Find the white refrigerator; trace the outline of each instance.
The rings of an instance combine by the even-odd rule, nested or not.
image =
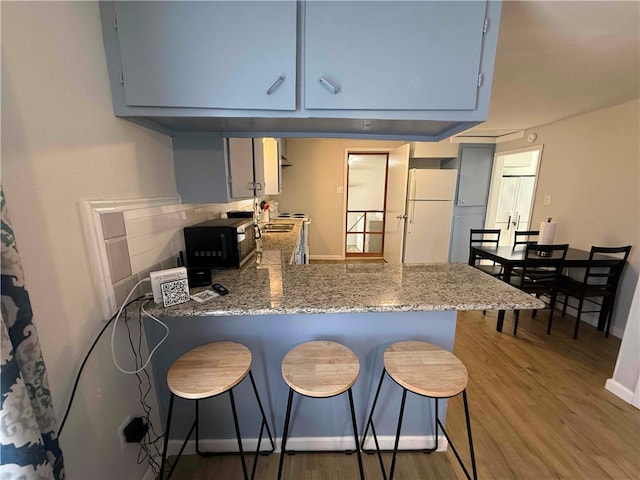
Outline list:
[[[449,249],[453,207],[457,177],[457,170],[447,169],[411,169],[409,172],[407,206],[407,217],[403,255],[403,263],[447,262]]]

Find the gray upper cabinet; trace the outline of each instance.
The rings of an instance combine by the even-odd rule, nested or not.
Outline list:
[[[174,161],[174,170],[177,190],[183,203],[226,203],[232,201],[229,182],[230,177],[224,140],[220,133],[185,132],[172,137]]]
[[[487,6],[485,1],[455,2],[382,1],[378,2],[347,1],[335,2],[306,2],[305,24],[304,107],[310,109],[446,110],[476,110],[483,41],[483,33]]]
[[[114,23],[117,33],[125,105],[129,106],[292,110],[296,109],[296,3],[290,1],[182,2],[119,2],[115,4]]]
[[[456,206],[486,206],[487,204],[495,146],[493,145],[462,145],[460,148],[460,154],[459,175]]]
[[[100,2],[101,21],[115,114],[171,136],[183,132],[219,131],[230,137],[274,136],[343,137],[437,141],[471,127],[487,119],[501,7],[500,0],[454,1],[310,1],[281,0],[273,1],[162,1]]]

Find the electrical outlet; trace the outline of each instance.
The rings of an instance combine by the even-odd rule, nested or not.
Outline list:
[[[336,190],[337,194],[343,194],[344,192],[344,187],[340,186],[338,186]]]
[[[545,195],[544,198],[544,204],[545,206],[550,205],[551,201],[551,196],[549,195]]]
[[[117,433],[120,443],[122,451],[123,450],[125,450],[127,445],[126,438],[125,440],[124,430],[130,422],[131,422],[132,418],[131,416],[127,416],[125,420],[123,422],[118,428],[116,433]]]

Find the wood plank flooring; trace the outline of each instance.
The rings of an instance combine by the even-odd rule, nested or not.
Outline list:
[[[528,311],[522,311],[517,337],[512,336],[513,314],[507,312],[504,333],[495,332],[496,312],[460,312],[454,351],[469,371],[468,395],[479,479],[640,479],[640,412],[603,388],[606,381],[612,375],[621,341],[614,337],[607,339],[592,326],[583,325],[578,340],[571,339],[574,318],[561,319],[558,314],[551,337],[545,333],[547,311],[540,312],[534,320]],[[292,455],[286,459],[284,478],[295,480],[346,480],[359,478],[356,457],[338,454]],[[402,480],[465,478],[450,449],[444,453],[423,454],[419,453],[399,454],[395,479]],[[243,478],[238,456],[208,457],[183,456],[172,478],[182,480]],[[465,462],[469,461],[462,400],[450,399],[446,425]],[[259,480],[277,478],[278,454],[266,457],[260,457],[255,478]],[[382,479],[375,455],[363,455],[366,479]],[[389,465],[391,455],[385,456]]]

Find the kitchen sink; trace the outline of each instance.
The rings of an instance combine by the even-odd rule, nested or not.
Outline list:
[[[288,232],[292,231],[295,225],[294,223],[267,223],[261,226],[261,231],[269,233],[274,232],[272,233],[281,232]]]

